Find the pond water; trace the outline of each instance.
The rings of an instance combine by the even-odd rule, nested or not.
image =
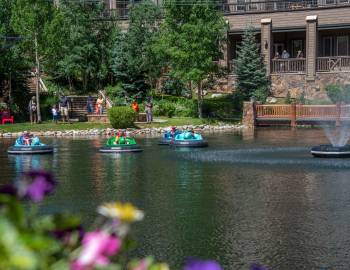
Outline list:
[[[146,212],[144,221],[134,226],[139,245],[135,252],[136,256],[154,255],[158,260],[168,262],[173,269],[179,269],[185,259],[190,256],[216,259],[227,269],[246,269],[251,262],[260,262],[273,269],[350,269],[350,178],[350,159],[316,159],[309,154],[310,146],[327,142],[322,130],[304,129],[294,130],[264,128],[251,132],[208,135],[209,149],[176,150],[157,145],[158,138],[138,138],[145,152],[137,154],[103,154],[96,151],[106,140],[102,138],[44,139],[45,142],[53,143],[57,150],[53,155],[37,156],[7,156],[6,150],[13,140],[0,139],[0,184],[12,181],[20,172],[33,168],[42,168],[53,171],[59,181],[59,189],[43,203],[42,208],[44,212],[54,212],[68,209],[81,214],[87,224],[96,217],[95,210],[100,203],[113,200],[130,201]]]

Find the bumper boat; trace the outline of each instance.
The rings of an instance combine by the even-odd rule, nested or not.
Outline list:
[[[46,144],[41,143],[37,137],[34,137],[30,145],[26,145],[21,138],[18,138],[15,143],[15,145],[9,147],[7,151],[8,154],[14,154],[18,155],[23,154],[46,154],[53,153],[54,149],[53,146],[49,145],[44,145]]]
[[[311,152],[311,153],[314,157],[329,158],[349,158],[350,156],[350,145],[341,146],[325,145],[318,145],[320,146],[316,146],[312,147]]]
[[[208,146],[208,142],[204,140],[200,134],[198,134],[190,132],[185,132],[175,136],[174,140],[170,143],[171,146],[180,147],[206,147]]]
[[[135,139],[128,137],[123,138],[119,139],[117,144],[114,137],[111,137],[107,142],[105,146],[101,147],[99,151],[103,153],[115,153],[134,152],[141,152],[142,148],[136,143]]]
[[[168,131],[163,134],[163,136],[158,143],[158,145],[168,145],[174,140],[175,136],[181,134],[181,131],[180,130],[176,130],[175,132]]]

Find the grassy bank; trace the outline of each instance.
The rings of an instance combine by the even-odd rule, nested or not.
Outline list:
[[[101,129],[111,127],[109,124],[97,123],[80,122],[68,123],[58,123],[56,124],[51,122],[44,122],[40,124],[30,124],[29,122],[21,123],[1,125],[0,126],[0,132],[19,132],[27,130],[28,131],[53,131],[76,130],[83,130],[96,128]]]
[[[76,130],[82,130],[93,129],[95,128],[100,129],[111,128],[111,124],[97,123],[82,122],[66,123],[60,123],[56,124],[49,121],[38,124],[31,124],[27,122],[23,123],[0,125],[0,132],[20,132],[25,130],[34,132],[35,131],[53,131]],[[206,119],[202,119],[187,117],[165,118],[167,117],[156,117],[154,123],[148,124],[143,123],[141,124],[136,124],[137,128],[165,127],[170,126],[196,125],[205,124],[209,124],[213,125],[218,124],[218,120]],[[235,123],[233,120],[228,123]]]

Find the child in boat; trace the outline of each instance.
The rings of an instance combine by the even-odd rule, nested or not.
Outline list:
[[[24,131],[23,135],[21,137],[22,144],[27,145],[31,145],[32,136],[28,131]]]

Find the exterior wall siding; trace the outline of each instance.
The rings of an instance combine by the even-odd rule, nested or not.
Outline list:
[[[272,19],[273,28],[284,28],[289,29],[294,28],[301,28],[305,29],[306,25],[305,18],[306,20],[306,16],[313,15],[318,15],[318,26],[320,27],[328,25],[345,24],[350,24],[350,7],[343,7],[341,8],[332,8],[303,10],[299,11],[299,10],[284,12],[259,13],[253,14],[250,13],[246,14],[228,15],[225,17],[228,21],[230,26],[230,31],[241,31],[245,29],[248,25],[252,25],[254,28],[261,29],[261,19],[268,18]]]

